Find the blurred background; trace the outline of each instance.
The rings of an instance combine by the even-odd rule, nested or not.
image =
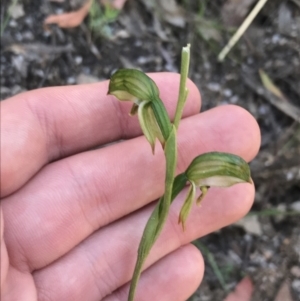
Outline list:
[[[244,287],[255,301],[300,301],[300,74],[300,0],[268,0],[248,28],[222,61],[218,60],[219,54],[259,1],[255,0],[113,0],[1,0],[1,63],[0,67],[1,81],[1,101],[20,92],[48,86],[71,85],[96,82],[107,79],[117,68],[137,68],[146,72],[170,71],[179,72],[181,47],[192,43],[190,77],[201,91],[203,103],[202,110],[221,105],[234,104],[241,106],[253,114],[260,126],[262,137],[261,152],[250,165],[257,190],[255,203],[250,213],[240,222],[194,242],[202,250],[206,263],[205,279],[190,301],[222,301],[247,274],[254,289]]]

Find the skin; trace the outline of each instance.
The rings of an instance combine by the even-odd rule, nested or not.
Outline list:
[[[99,300],[116,301],[126,300],[142,231],[154,207],[154,201],[164,192],[164,154],[158,143],[154,157],[148,143],[141,133],[137,118],[128,116],[131,104],[118,102],[114,97],[106,96],[108,81],[100,83],[80,86],[47,88],[21,94],[1,103],[1,301]],[[185,233],[177,223],[179,211],[186,193],[182,192],[172,206],[165,227],[147,259],[136,293],[136,300],[176,300],[186,300],[198,286],[203,276],[204,265],[200,252],[189,242],[234,222],[247,213],[252,204],[254,196],[254,186],[249,184],[239,184],[225,189],[211,189],[199,208],[194,206],[187,221]],[[215,150],[234,153],[249,161],[257,154],[260,143],[259,129],[253,117],[243,109],[235,106],[222,106],[199,114],[201,100],[199,92],[190,80],[187,85],[190,91],[178,133],[179,154],[177,172],[184,171],[193,158],[201,153]],[[161,96],[170,115],[174,117],[179,74],[151,74],[161,92]]]

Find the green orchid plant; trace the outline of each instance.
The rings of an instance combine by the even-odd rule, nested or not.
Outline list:
[[[128,301],[133,301],[138,281],[140,277],[143,265],[150,251],[158,237],[166,221],[171,204],[179,193],[189,184],[187,195],[180,212],[178,221],[185,230],[185,223],[190,212],[193,202],[196,198],[196,189],[199,188],[201,192],[195,203],[200,204],[210,187],[227,187],[239,183],[245,182],[252,183],[248,164],[241,158],[232,154],[217,152],[211,152],[200,155],[193,160],[188,167],[185,172],[180,174],[175,177],[175,172],[177,161],[177,148],[176,135],[179,124],[188,93],[186,86],[188,74],[190,55],[190,44],[182,50],[181,72],[179,94],[174,121],[171,122],[165,107],[159,95],[159,91],[154,81],[144,73],[140,71],[132,69],[121,69],[114,73],[110,80],[108,94],[114,95],[119,101],[132,101],[133,105],[131,110],[130,115],[138,115],[139,122],[144,135],[150,144],[154,155],[156,138],[160,141],[164,152],[166,162],[165,185],[165,191],[163,196],[159,200],[145,227],[138,249],[138,254],[129,292]]]

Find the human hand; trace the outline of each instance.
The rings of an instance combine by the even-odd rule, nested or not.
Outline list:
[[[126,300],[136,257],[137,248],[145,225],[154,207],[151,202],[164,193],[164,152],[157,146],[154,157],[148,143],[141,133],[137,118],[129,117],[130,103],[121,103],[107,94],[108,81],[101,83],[79,86],[47,88],[20,94],[2,103],[1,144],[1,206],[3,213],[1,229],[1,301],[65,300],[100,300],[107,301]],[[194,208],[186,223],[186,232],[177,224],[178,214],[186,193],[182,192],[172,206],[169,218],[145,265],[146,270],[142,275],[137,289],[136,300],[169,300],[186,300],[198,286],[202,278],[204,267],[201,253],[188,242],[234,222],[246,214],[253,202],[255,188],[248,184],[240,184],[224,189],[211,189],[200,208]],[[243,109],[233,106],[222,106],[198,115],[200,104],[200,96],[195,86],[189,81],[188,86],[190,91],[184,112],[185,119],[180,124],[178,135],[179,152],[178,159],[178,172],[184,171],[192,159],[201,153],[212,151],[231,152],[249,161],[256,155],[260,142],[259,129],[253,117]],[[161,73],[151,75],[157,83],[170,115],[174,115],[178,91],[179,75]],[[95,148],[112,142],[118,142],[102,148]]]

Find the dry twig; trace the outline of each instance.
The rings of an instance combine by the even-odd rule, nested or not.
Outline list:
[[[244,21],[236,32],[229,41],[228,43],[223,49],[218,56],[218,61],[222,62],[231,49],[237,42],[241,37],[250,25],[256,16],[268,0],[259,0],[255,7],[253,9]]]
[[[274,106],[281,111],[292,118],[299,123],[300,123],[300,108],[299,108],[292,104],[287,101],[284,101],[274,95],[269,91],[256,79],[251,75],[247,73],[246,73],[242,76],[247,86],[249,87],[255,92],[259,95],[260,95],[267,100]]]

